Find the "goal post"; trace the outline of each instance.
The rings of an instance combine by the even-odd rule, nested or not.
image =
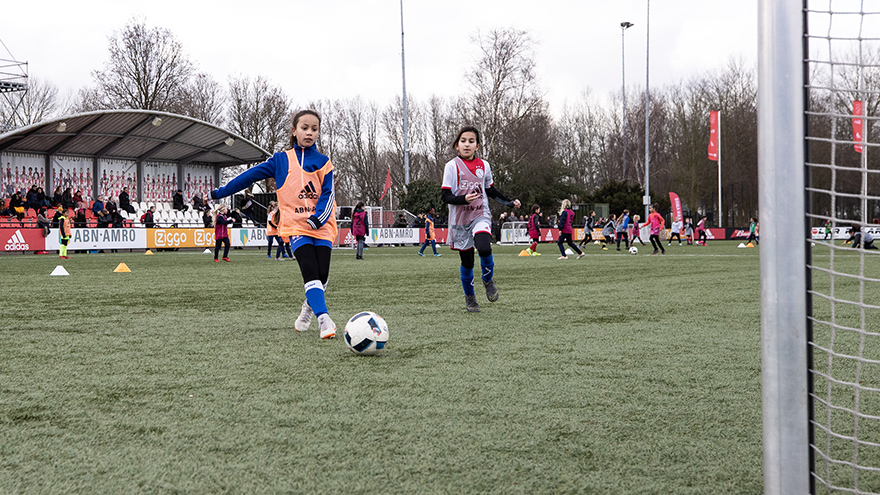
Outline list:
[[[880,240],[880,110],[880,2],[865,0],[759,0],[758,99],[759,179],[759,218],[762,225],[761,254],[761,318],[764,493],[768,494],[880,494],[880,254],[870,237]]]
[[[760,250],[761,285],[762,394],[764,494],[810,493],[810,469],[807,343],[807,241],[809,229],[806,218],[805,169],[804,0],[760,0],[758,24],[758,125],[759,215],[762,234]]]

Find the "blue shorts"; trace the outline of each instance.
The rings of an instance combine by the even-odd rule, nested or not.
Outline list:
[[[332,249],[333,244],[330,240],[319,239],[311,237],[305,236],[292,236],[290,239],[291,248],[294,252],[300,247],[306,245],[322,246],[327,247]]]

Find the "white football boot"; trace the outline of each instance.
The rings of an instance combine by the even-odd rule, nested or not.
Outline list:
[[[306,299],[302,304],[302,308],[301,312],[295,321],[294,327],[297,332],[304,332],[308,330],[314,314]]]
[[[331,339],[335,337],[336,333],[336,325],[329,316],[330,315],[326,313],[318,316],[318,321],[320,329],[320,339]]]

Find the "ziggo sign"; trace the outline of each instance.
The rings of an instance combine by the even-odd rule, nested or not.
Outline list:
[[[215,242],[213,229],[148,229],[148,236],[147,240],[149,248],[175,248],[198,247],[213,247]]]

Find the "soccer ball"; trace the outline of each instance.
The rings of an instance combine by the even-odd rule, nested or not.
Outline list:
[[[346,324],[344,330],[344,340],[351,351],[357,354],[366,355],[373,355],[378,353],[386,345],[389,335],[388,326],[384,319],[375,313],[367,311],[356,314],[350,318]]]
[[[633,246],[631,248],[630,246],[629,252],[630,254],[635,255],[639,252],[638,251],[637,247]]]

